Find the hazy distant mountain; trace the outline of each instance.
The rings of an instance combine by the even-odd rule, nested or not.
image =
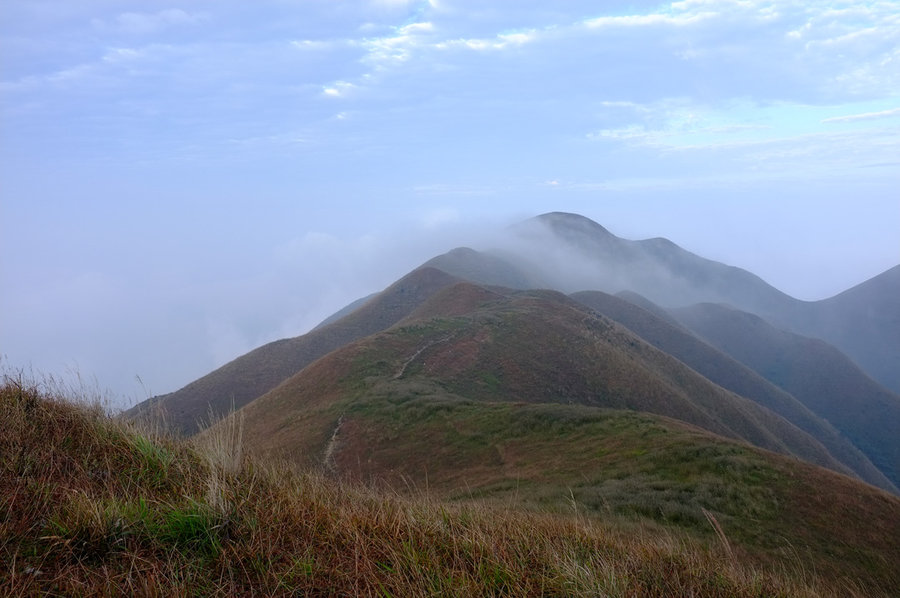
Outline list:
[[[897,486],[900,482],[900,397],[874,381],[841,352],[822,340],[805,337],[775,328],[758,316],[720,305],[699,304],[694,306],[670,310],[680,321],[711,344],[754,370],[798,399],[811,410],[828,421],[850,439]]]
[[[900,290],[900,265],[831,299],[814,302],[800,301],[776,289],[752,273],[695,255],[662,238],[633,241],[617,237],[595,222],[577,214],[549,213],[529,220],[515,227],[503,254],[509,264],[529,278],[541,281],[543,286],[567,292],[598,290],[613,294],[624,292],[637,293],[664,307],[676,307],[705,302],[727,304],[757,315],[788,330],[826,340],[851,357],[881,384],[900,393]]]
[[[543,288],[547,286],[544,280],[533,273],[527,273],[503,257],[489,253],[476,251],[466,247],[459,247],[441,255],[437,256],[426,262],[425,266],[434,267],[465,280],[484,285],[498,286],[515,289]]]
[[[635,292],[664,307],[687,305],[703,301],[728,303],[756,312],[783,308],[798,302],[747,271],[700,257],[663,238],[634,241],[619,238],[595,222],[580,215],[564,213],[549,213],[529,220],[513,228],[514,238],[512,245],[516,252],[517,265],[526,272],[534,272],[542,279],[550,282],[553,288],[565,291],[598,290],[613,294],[623,291]]]
[[[192,434],[204,426],[212,414],[218,416],[242,407],[274,387],[316,359],[352,341],[389,327],[410,313],[437,290],[458,280],[438,269],[423,267],[412,272],[343,317],[301,336],[272,342],[241,356],[175,392],[149,399],[129,410],[126,415],[133,417],[153,413],[155,409],[163,408],[170,428],[184,434]]]
[[[820,441],[840,461],[849,467],[863,479],[874,485],[897,492],[897,487],[855,446],[837,430],[793,396],[746,366],[700,339],[688,330],[675,322],[674,318],[647,300],[631,293],[629,301],[597,291],[586,291],[570,295],[573,299],[620,323],[649,343],[681,361],[711,381],[744,397],[751,399],[782,416]],[[665,319],[657,315],[658,311],[665,315]],[[640,307],[632,301],[640,301]],[[773,346],[772,351],[780,349]]]
[[[835,345],[850,356],[874,378],[895,392],[900,393],[900,264],[877,276],[831,298],[810,304],[811,315],[800,319],[801,325],[792,328],[804,334],[820,337]]]

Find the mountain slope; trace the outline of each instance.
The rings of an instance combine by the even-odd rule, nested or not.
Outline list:
[[[653,313],[628,301],[597,291],[587,291],[570,295],[573,299],[620,323],[649,343],[681,361],[713,382],[744,397],[751,399],[782,416],[823,443],[832,455],[849,467],[867,482],[896,493],[897,489],[869,459],[835,429],[795,398],[749,368],[698,338],[681,326],[659,318]]]
[[[442,497],[564,512],[567,505],[591,515],[673,527],[701,537],[714,538],[703,508],[714,514],[737,549],[762,563],[798,558],[830,576],[867,577],[876,569],[885,588],[894,582],[891,562],[899,550],[874,522],[900,518],[898,498],[851,479],[752,447],[738,439],[753,437],[784,453],[814,449],[817,443],[773,414],[714,385],[623,328],[554,292],[503,293],[461,282],[437,293],[411,316],[386,331],[361,339],[320,359],[242,410],[245,437],[254,453],[311,465],[321,464],[330,472],[398,490],[424,488]],[[718,435],[685,423],[685,418],[718,430]],[[645,413],[653,409],[671,414],[665,417]]]
[[[671,311],[680,321],[711,344],[743,363],[790,393],[817,414],[827,420],[851,440],[896,486],[900,483],[900,398],[871,379],[848,358],[824,341],[804,337],[775,328],[757,316],[724,306],[711,304],[702,304]]]
[[[900,524],[900,499],[847,477],[791,459],[735,443],[672,420],[640,413],[569,405],[475,402],[425,396],[378,399],[351,405],[333,439],[332,471],[371,483],[387,481],[393,489],[427,488],[430,493],[456,500],[476,500],[509,508],[524,507],[629,522],[648,522],[713,540],[713,529],[704,513],[712,513],[735,550],[752,562],[773,564],[802,563],[831,579],[878,577],[890,593],[898,581],[895,563],[900,554],[900,540],[894,535]]]
[[[526,272],[516,266],[505,257],[485,252],[479,252],[467,247],[459,247],[435,257],[426,262],[424,266],[437,268],[454,276],[477,284],[517,289],[542,288],[546,286],[542,279]]]
[[[158,409],[164,410],[168,425],[177,432],[187,435],[195,433],[210,416],[210,412],[220,415],[241,407],[265,393],[316,359],[352,341],[389,327],[407,315],[437,290],[456,281],[454,277],[434,268],[423,267],[413,271],[347,315],[329,324],[321,326],[302,336],[274,341],[243,355],[173,393],[149,399],[128,411],[126,415],[130,417],[152,414]]]
[[[261,450],[307,461],[318,459],[342,412],[351,401],[377,397],[433,395],[488,402],[505,401],[572,404],[643,411],[673,417],[717,434],[849,473],[849,469],[837,462],[821,443],[781,417],[751,401],[724,390],[620,326],[560,294],[551,291],[514,293],[509,296],[460,282],[437,293],[420,307],[416,314],[388,330],[355,342],[322,358],[243,409],[249,439]],[[449,304],[456,308],[453,316],[438,316]]]
[[[879,275],[833,297],[813,304],[805,326],[798,329],[801,333],[822,338],[833,344],[849,355],[875,379],[896,393],[900,393],[900,299],[900,264]]]

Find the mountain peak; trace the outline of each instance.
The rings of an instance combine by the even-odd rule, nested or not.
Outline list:
[[[579,214],[564,212],[550,212],[535,217],[534,220],[550,227],[557,231],[566,230],[570,230],[593,235],[604,235],[613,237],[612,233],[596,222],[586,217]]]

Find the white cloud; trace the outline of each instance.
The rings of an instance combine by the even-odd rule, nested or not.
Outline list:
[[[894,108],[894,109],[843,116],[827,118],[820,121],[823,123],[832,123],[851,122],[873,120],[900,116],[900,108]]]
[[[323,88],[323,94],[328,97],[337,98],[341,98],[345,97],[357,87],[353,84],[345,81],[337,81]]]
[[[434,47],[441,50],[461,48],[478,51],[495,50],[500,50],[518,47],[534,42],[539,38],[540,34],[537,30],[531,30],[511,33],[502,33],[490,38],[467,38],[442,41],[434,44]]]
[[[332,49],[336,44],[336,42],[328,40],[314,40],[304,39],[302,40],[294,40],[290,41],[290,45],[295,48],[301,50],[305,50],[316,51]]]
[[[656,13],[652,14],[600,17],[584,20],[583,24],[590,29],[598,29],[620,27],[642,27],[668,25],[677,27],[699,23],[699,22],[717,17],[716,13],[710,12],[701,12],[703,13],[676,15]]]
[[[359,44],[366,49],[367,54],[364,61],[373,65],[378,69],[385,68],[392,64],[401,63],[409,60],[417,49],[427,45],[425,38],[435,30],[431,22],[416,22],[395,28],[390,35],[363,39]]]

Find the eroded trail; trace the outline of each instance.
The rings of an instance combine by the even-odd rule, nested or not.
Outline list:
[[[404,374],[408,366],[426,350],[434,346],[451,340],[456,335],[450,334],[442,338],[431,341],[427,343],[419,349],[403,363],[397,372],[393,377],[393,379],[400,379]]]

